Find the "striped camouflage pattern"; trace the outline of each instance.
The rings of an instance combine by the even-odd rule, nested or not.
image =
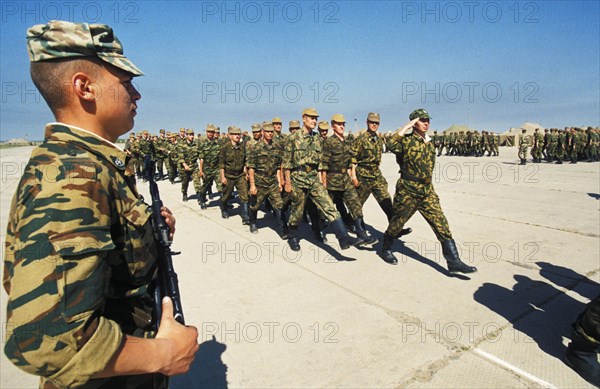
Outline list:
[[[27,44],[30,62],[79,57],[96,57],[136,76],[144,75],[142,71],[123,55],[123,47],[110,26],[103,24],[76,23],[53,20],[46,24],[33,25],[27,32]]]
[[[292,183],[294,188],[311,188],[316,178],[318,180],[317,173],[317,169],[310,172],[298,171],[293,170],[297,168],[302,168],[311,165],[318,167],[320,163],[322,150],[319,136],[316,132],[309,131],[305,126],[302,129],[289,136],[285,142],[282,165],[284,169],[292,170],[291,175]]]
[[[143,298],[149,298],[147,287],[155,271],[156,254],[148,206],[139,199],[135,186],[134,173],[126,163],[126,154],[115,146],[85,131],[55,123],[46,127],[45,142],[34,150],[12,201],[6,239],[3,285],[8,295],[5,354],[14,364],[29,373],[46,377],[59,387],[81,385],[104,367],[120,346],[124,332],[144,336],[143,331],[150,322],[149,313],[141,302]]]
[[[401,171],[405,171],[420,179],[430,180],[429,183],[420,183],[400,177],[397,181],[393,204],[393,216],[389,224],[386,234],[395,237],[399,236],[405,224],[418,210],[431,227],[440,242],[452,239],[452,235],[446,218],[440,206],[439,198],[434,189],[431,179],[435,164],[435,147],[432,141],[425,142],[421,136],[414,132],[404,136],[394,135],[389,143],[391,151],[396,154],[396,159]]]
[[[357,164],[357,174],[359,181],[366,179],[375,179],[382,175],[379,167],[384,145],[384,141],[378,135],[367,130],[359,135],[352,143],[353,163]]]
[[[323,151],[321,165],[322,169],[327,171],[327,190],[342,191],[346,189],[350,181],[350,177],[347,173],[348,169],[350,169],[352,161],[352,156],[351,143],[346,139],[342,140],[335,134],[326,139],[323,145]]]

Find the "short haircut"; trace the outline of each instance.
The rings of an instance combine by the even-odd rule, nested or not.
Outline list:
[[[55,116],[58,110],[65,108],[72,96],[68,87],[71,81],[71,77],[78,72],[86,73],[92,78],[98,78],[101,74],[101,69],[102,65],[99,60],[91,58],[72,58],[66,59],[32,62],[30,68],[30,74],[33,82]]]

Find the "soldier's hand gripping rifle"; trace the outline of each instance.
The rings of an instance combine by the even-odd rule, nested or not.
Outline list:
[[[178,279],[172,261],[172,256],[180,253],[171,251],[171,241],[169,238],[169,228],[164,218],[161,214],[161,209],[163,206],[159,193],[157,184],[154,180],[154,162],[147,155],[144,162],[150,191],[153,226],[158,255],[157,257],[158,267],[158,276],[154,283],[154,321],[156,331],[159,328],[162,311],[162,298],[166,296],[170,297],[173,303],[173,307],[174,319],[181,324],[185,324],[178,283]]]

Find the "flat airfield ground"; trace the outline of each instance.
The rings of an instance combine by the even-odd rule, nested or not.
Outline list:
[[[301,225],[301,252],[293,252],[276,234],[272,217],[259,211],[259,234],[252,234],[241,223],[237,202],[229,219],[221,219],[216,196],[205,211],[200,209],[195,199],[182,203],[180,185],[159,181],[162,200],[177,216],[177,231],[173,249],[183,253],[175,258],[187,324],[199,327],[200,350],[189,374],[172,378],[171,388],[206,387],[312,387],[505,388],[532,387],[585,388],[590,386],[561,361],[570,336],[570,325],[591,299],[600,294],[600,163],[516,165],[516,148],[500,148],[500,157],[438,157],[434,183],[463,260],[478,267],[479,272],[468,276],[451,276],[447,271],[440,247],[425,220],[417,213],[407,224],[415,231],[394,244],[399,263],[396,267],[384,263],[373,248],[339,250],[333,233],[327,228],[328,244],[315,244],[307,225]],[[10,204],[32,146],[0,150],[2,172],[0,228],[3,242]],[[0,388],[37,387],[37,378],[17,370],[2,354],[0,358]],[[381,238],[388,221],[372,196],[365,205],[364,214],[373,234]],[[399,171],[392,154],[384,154],[382,166],[392,196]],[[6,295],[0,292],[2,339],[6,341]],[[147,183],[138,183],[140,191],[148,199]]]

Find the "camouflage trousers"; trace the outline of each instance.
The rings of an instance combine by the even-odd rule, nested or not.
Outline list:
[[[551,161],[553,161],[556,154],[557,149],[557,145],[555,144],[550,143],[548,146],[547,151],[548,160]]]
[[[575,330],[586,338],[586,339],[595,343],[600,343],[600,296],[598,296],[587,305],[585,310],[578,317],[574,324]]]
[[[423,216],[434,232],[437,238],[441,242],[452,239],[452,237],[447,220],[441,208],[438,196],[432,188],[426,196],[418,196],[406,189],[402,183],[403,179],[401,177],[397,183],[393,204],[393,216],[385,233],[395,238],[399,236],[405,224],[414,214],[417,210]]]
[[[391,197],[388,191],[388,183],[382,175],[373,179],[369,178],[364,178],[359,175],[357,175],[358,180],[360,184],[356,189],[361,208],[363,207],[369,196],[372,193],[374,197],[381,207],[385,210],[381,205],[387,200],[391,201]]]
[[[256,186],[257,190],[257,195],[249,195],[250,201],[250,209],[253,211],[257,211],[265,200],[268,199],[273,209],[280,210],[282,209],[283,205],[281,194],[279,187],[277,183],[276,183],[268,187]]]
[[[162,158],[157,158],[155,162],[156,162],[156,168],[158,173],[160,177],[163,177],[164,175],[164,168],[165,162],[164,158],[160,157]]]
[[[184,195],[188,193],[188,188],[190,180],[193,180],[194,188],[196,193],[200,193],[201,187],[201,179],[199,175],[199,171],[197,167],[196,167],[189,171],[184,170],[182,166],[181,170],[181,180],[182,178],[181,185],[181,191]]]
[[[213,182],[216,184],[217,191],[221,193],[222,186],[220,180],[220,171],[217,169],[204,169],[204,176],[202,180],[202,183],[199,194],[201,200],[206,201],[207,193],[211,189]]]
[[[518,155],[519,158],[522,159],[527,159],[527,155],[528,147],[526,146],[519,146]]]
[[[533,147],[531,150],[531,154],[532,158],[537,159],[541,159],[542,157],[542,149],[539,147]]]
[[[173,160],[170,158],[168,158],[166,163],[167,173],[168,171],[169,180],[174,181],[177,176],[177,171],[178,173],[177,166],[177,162]]]
[[[344,190],[328,190],[329,195],[332,200],[334,204],[341,199],[348,209],[353,219],[362,218],[363,216],[362,207],[356,190],[349,181]]]
[[[238,177],[227,177],[227,183],[222,186],[222,191],[221,202],[226,205],[231,198],[234,188],[236,189],[241,202],[248,202],[248,183],[245,174],[243,174]]]
[[[320,181],[316,181],[312,186],[303,188],[293,187],[293,190],[291,194],[291,210],[288,225],[298,227],[302,218],[306,202],[310,198],[318,209],[319,209],[329,223],[341,217],[339,213],[336,209],[327,191]]]

